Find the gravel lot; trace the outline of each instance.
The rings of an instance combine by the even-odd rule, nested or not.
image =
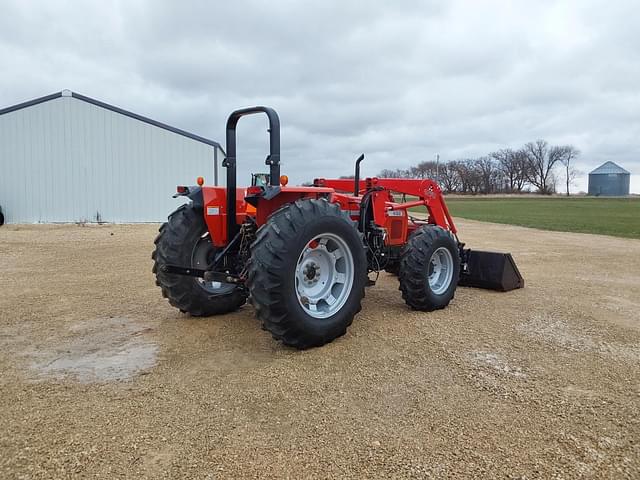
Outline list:
[[[282,347],[261,330],[249,305],[230,315],[197,320],[182,315],[162,299],[151,274],[150,253],[157,226],[5,226],[0,229],[0,478],[128,477],[133,478],[242,478],[363,477],[640,478],[640,241],[598,236],[540,231],[459,220],[462,237],[470,246],[512,252],[528,284],[526,289],[504,294],[461,288],[449,308],[432,314],[409,311],[402,302],[395,277],[383,273],[377,285],[368,289],[364,307],[346,336],[323,348],[300,352]]]

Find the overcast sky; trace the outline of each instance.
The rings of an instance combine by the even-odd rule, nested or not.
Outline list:
[[[276,107],[282,122],[283,171],[295,182],[351,173],[356,155],[365,152],[364,174],[373,175],[383,168],[402,168],[439,155],[444,160],[480,156],[500,148],[518,146],[541,137],[552,143],[572,144],[581,150],[580,167],[585,174],[575,189],[587,189],[585,173],[609,159],[632,171],[632,191],[640,192],[640,4],[637,0],[595,1],[332,1],[155,1],[75,2],[0,0],[0,108],[67,88],[222,142],[226,115],[237,107],[261,104]],[[243,119],[239,127],[239,162],[242,170],[263,171],[267,145],[264,118]]]

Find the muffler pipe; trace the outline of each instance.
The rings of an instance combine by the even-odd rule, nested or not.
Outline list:
[[[364,153],[360,155],[356,161],[355,169],[354,182],[354,196],[357,197],[359,196],[359,192],[360,170],[360,164],[364,159]]]

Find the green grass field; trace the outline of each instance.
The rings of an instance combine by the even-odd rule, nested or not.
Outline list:
[[[506,198],[468,197],[470,198],[447,198],[446,201],[452,216],[475,220],[517,225],[548,230],[601,234],[632,238],[640,238],[640,198],[565,198],[555,197],[533,198],[529,197],[517,198],[510,197]]]

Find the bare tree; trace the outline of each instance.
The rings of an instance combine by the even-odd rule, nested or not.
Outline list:
[[[480,182],[479,187],[480,192],[486,194],[496,192],[496,181],[498,176],[498,172],[495,164],[492,158],[488,156],[476,159],[473,164]]]
[[[441,185],[447,193],[455,192],[457,190],[461,187],[461,180],[459,174],[459,170],[456,161],[450,161],[441,165],[439,169],[439,173],[440,181]]]
[[[401,178],[409,176],[407,171],[402,169],[397,169],[392,170],[392,169],[382,169],[378,175],[378,177],[383,178]]]
[[[470,193],[476,194],[481,192],[482,187],[483,183],[482,176],[478,167],[477,159],[467,159],[463,162],[465,162],[465,169],[464,169],[467,179],[468,188]]]
[[[517,173],[512,162],[513,155],[514,153],[512,149],[509,148],[496,151],[489,154],[489,157],[493,158],[497,163],[498,168],[502,175],[504,183],[504,189],[509,192],[513,192],[515,189],[515,177]]]
[[[523,150],[515,150],[508,148],[496,151],[489,155],[496,160],[504,181],[504,190],[509,193],[517,192],[521,192],[526,182],[526,176],[528,164],[526,155]]]
[[[551,146],[544,139],[526,144],[523,148],[516,150],[509,148],[501,149],[483,157],[463,159],[440,163],[439,167],[435,161],[424,161],[406,169],[383,169],[378,176],[384,178],[430,178],[438,181],[445,192],[482,193],[509,192],[507,193],[522,192],[529,184],[537,188],[539,193],[548,194],[555,192],[557,179],[555,172],[558,162],[565,166],[568,193],[571,185],[580,172],[575,169],[574,162],[580,151],[572,146]]]
[[[560,147],[563,151],[563,156],[561,161],[565,168],[566,191],[566,195],[570,197],[570,185],[574,183],[576,178],[582,173],[576,168],[574,161],[579,155],[580,151],[574,147],[570,145],[567,145]]]
[[[435,179],[437,172],[437,167],[436,162],[432,161],[424,161],[409,169],[410,175],[414,178],[419,178],[423,179],[426,178],[430,178]]]
[[[466,164],[464,160],[458,160],[450,162],[449,168],[454,171],[459,181],[458,191],[465,193],[469,190],[469,185],[467,173],[467,168]]]
[[[515,178],[515,190],[518,192],[522,192],[525,187],[527,183],[527,179],[529,174],[530,166],[526,153],[523,149],[519,149],[514,152],[514,156],[513,161],[518,172]]]
[[[458,180],[458,190],[464,193],[477,193],[480,184],[478,175],[474,164],[475,160],[473,159],[462,159],[449,163],[449,169],[452,169]]]
[[[538,189],[539,193],[546,194],[552,194],[555,190],[555,178],[553,174],[555,165],[563,159],[563,151],[562,147],[551,146],[544,140],[537,140],[534,142],[529,142],[523,147],[523,151],[526,156],[528,165],[526,176],[528,181]]]

